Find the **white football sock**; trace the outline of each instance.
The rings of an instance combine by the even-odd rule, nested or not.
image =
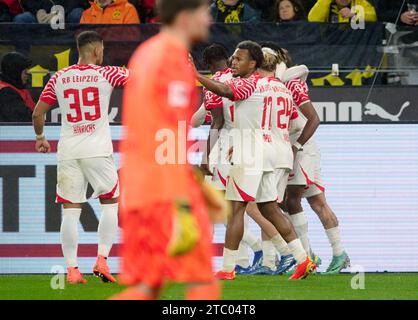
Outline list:
[[[271,240],[275,248],[279,253],[282,256],[289,255],[291,254],[291,250],[290,252],[288,245],[285,240],[284,240],[280,234],[278,234],[271,239]]]
[[[266,240],[268,241],[262,241],[262,247],[263,255],[262,262],[262,266],[268,267],[273,270],[277,269],[276,268],[276,263],[275,265],[276,259],[276,255],[277,255],[275,247],[272,242],[273,241]]]
[[[308,222],[305,215],[303,211],[302,212],[292,215],[290,215],[290,219],[295,229],[296,233],[298,237],[301,241],[304,248],[308,255],[312,254],[309,240],[308,235]]]
[[[248,225],[249,223],[249,218],[247,214],[245,214],[244,217],[244,232],[242,240],[243,241],[251,248],[254,252],[263,250],[262,249],[261,240],[253,234],[250,230]]]
[[[293,256],[297,263],[298,264],[302,263],[306,260],[307,256],[307,254],[303,247],[302,243],[301,243],[300,239],[296,239],[288,243],[288,246]]]
[[[344,250],[342,246],[341,241],[339,229],[338,225],[337,227],[332,228],[325,230],[326,233],[330,243],[332,247],[333,252],[333,256],[340,256],[343,252]]]
[[[63,254],[66,261],[68,267],[78,267],[77,260],[78,238],[78,225],[81,213],[81,208],[64,209],[63,210],[61,227],[60,232],[62,248]]]
[[[248,249],[246,245],[242,242],[241,242],[239,246],[237,255],[236,260],[236,265],[238,265],[244,268],[248,268],[250,265],[249,260]]]
[[[116,237],[118,229],[118,202],[113,204],[101,204],[101,215],[98,228],[98,234],[99,238],[98,245],[98,255],[108,257],[110,251],[113,243]]]
[[[226,272],[230,272],[234,271],[236,264],[236,259],[238,252],[238,250],[231,250],[224,247],[223,256],[223,260],[222,271]]]

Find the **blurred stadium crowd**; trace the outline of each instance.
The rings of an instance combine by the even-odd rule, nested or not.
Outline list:
[[[252,21],[277,22],[287,22],[301,20],[316,22],[343,23],[348,21],[354,15],[351,11],[352,6],[362,6],[364,10],[364,17],[367,22],[396,22],[402,1],[384,0],[212,0],[211,13],[214,21],[220,23],[236,23]],[[105,24],[123,24],[154,23],[158,22],[158,17],[154,9],[156,0],[42,0],[35,1],[31,0],[0,0],[0,22],[31,23],[49,23],[56,13],[52,9],[54,5],[64,6],[66,23]],[[400,24],[409,25],[418,25],[418,0],[406,0],[401,10]]]
[[[418,35],[418,0],[395,1],[391,0],[213,0],[210,9],[214,22],[221,23],[269,22],[286,23],[294,21],[302,21],[332,23],[348,23],[353,16],[362,14],[367,22],[384,22],[390,24],[395,23],[410,30],[406,33],[397,32],[391,44],[402,46],[403,53],[393,55],[391,65],[397,66],[416,66]],[[81,24],[108,24],[117,25],[147,23],[158,23],[159,19],[155,10],[156,0],[39,0],[0,0],[0,24],[49,24],[58,13],[54,10],[54,6],[59,5],[64,7],[66,23]],[[29,69],[32,65],[31,60],[25,55],[18,52],[9,52],[1,57],[0,80],[0,122],[31,122],[31,116],[35,103],[28,88],[30,83],[30,76]],[[412,71],[406,84],[418,84],[417,73]],[[388,81],[394,77],[393,84],[399,83],[399,71],[387,74]],[[363,13],[350,9],[354,6],[361,6]]]

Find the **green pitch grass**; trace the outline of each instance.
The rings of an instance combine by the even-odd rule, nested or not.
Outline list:
[[[238,276],[235,281],[223,281],[223,299],[236,300],[254,299],[258,300],[295,299],[407,299],[418,299],[418,274],[396,273],[398,274],[387,273],[389,274],[365,274],[365,289],[352,290],[351,283],[353,275],[345,274],[330,276],[313,275],[304,280],[296,281],[288,281],[286,276]],[[124,289],[116,284],[103,284],[99,279],[92,276],[87,276],[88,284],[84,285],[66,285],[64,290],[53,290],[50,286],[52,276],[44,275],[15,275],[11,276],[0,275],[0,300],[6,299],[45,300],[95,300],[106,299]],[[183,286],[176,284],[168,284],[164,290],[163,299],[174,300],[183,298]]]

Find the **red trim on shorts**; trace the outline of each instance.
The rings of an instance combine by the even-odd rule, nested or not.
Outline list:
[[[220,170],[217,170],[218,176],[224,186],[226,187],[227,183],[225,178],[223,178],[219,171]]]
[[[300,166],[302,172],[305,177],[305,178],[307,182],[307,188],[304,189],[308,189],[309,184],[310,185],[314,185],[322,192],[326,191],[325,190],[325,188],[317,183],[309,179],[308,175],[307,174],[304,170],[302,166]]]
[[[113,188],[110,192],[99,196],[100,199],[111,199],[113,198],[116,191],[117,187],[119,183],[119,181],[117,181],[117,182]]]
[[[255,201],[256,199],[253,197],[252,197],[246,193],[241,189],[238,186],[234,180],[233,179],[234,184],[240,195],[243,200],[247,202],[251,201]]]
[[[56,203],[72,203],[72,202],[68,200],[63,198],[57,194],[56,195]]]

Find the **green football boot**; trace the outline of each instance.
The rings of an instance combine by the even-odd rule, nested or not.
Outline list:
[[[350,260],[346,252],[345,251],[339,256],[334,256],[329,266],[325,272],[321,274],[325,275],[334,275],[339,273],[344,269],[350,266]]]

